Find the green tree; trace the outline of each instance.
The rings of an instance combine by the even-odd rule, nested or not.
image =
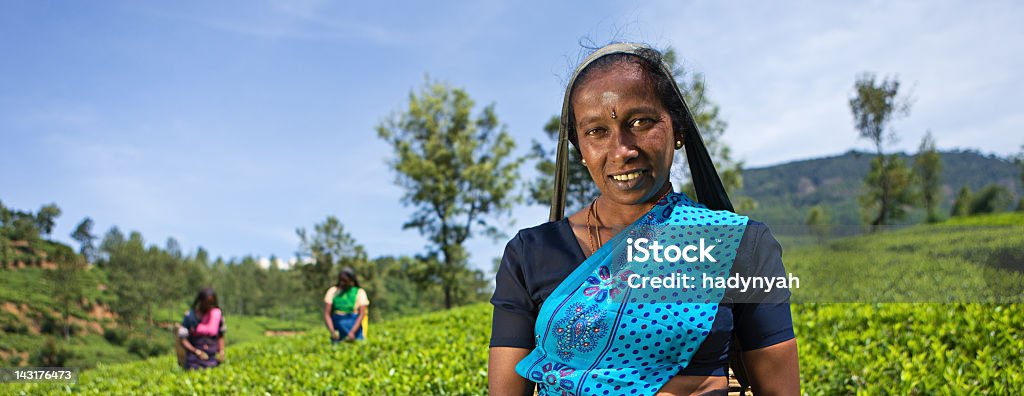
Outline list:
[[[1018,166],[1020,173],[1019,175],[1020,179],[1020,184],[1024,189],[1024,144],[1021,147],[1021,152],[1016,155],[1014,161]],[[1017,206],[1016,211],[1024,211],[1024,196],[1018,198],[1019,200]]]
[[[387,318],[407,315],[443,309],[443,292],[436,277],[431,276],[433,270],[436,266],[421,259],[407,256],[394,257],[390,256],[386,256],[373,259],[375,268],[387,279],[386,285],[387,289],[385,293],[379,293],[375,300],[371,300],[375,308],[369,312],[377,318]]]
[[[875,147],[876,157],[866,178],[867,190],[860,200],[873,228],[904,217],[906,211],[901,207],[913,203],[913,195],[905,191],[910,185],[910,173],[896,155],[884,155],[884,148],[887,143],[895,140],[895,135],[889,125],[895,118],[909,113],[909,100],[899,96],[900,83],[896,78],[877,81],[873,73],[862,73],[855,81],[855,95],[849,99],[849,104],[854,120],[854,124],[861,137],[870,140]]]
[[[23,240],[27,241],[39,239],[40,235],[40,231],[38,227],[38,221],[27,212],[16,212],[11,225],[9,233],[10,239],[15,240]]]
[[[346,232],[343,225],[337,217],[330,215],[323,222],[315,224],[311,234],[304,228],[297,228],[296,233],[300,240],[299,253],[317,260],[329,255],[331,258],[329,262],[333,265],[335,259],[341,259],[345,257],[365,256],[364,248],[360,245],[356,241],[350,234]]]
[[[183,260],[181,273],[183,277],[182,284],[182,298],[186,300],[190,298],[201,288],[210,284],[209,272],[210,268],[209,258],[209,254],[203,247],[198,247],[194,255],[186,258]]]
[[[524,158],[513,158],[514,141],[499,121],[493,105],[485,106],[476,118],[471,115],[474,105],[466,90],[427,80],[419,91],[410,93],[408,110],[394,116],[377,126],[378,135],[392,146],[396,156],[388,163],[397,174],[396,183],[405,189],[402,202],[415,208],[412,218],[402,227],[416,229],[428,239],[432,253],[439,255],[438,265],[433,271],[439,278],[444,294],[445,306],[449,308],[463,300],[468,294],[459,282],[469,271],[467,267],[468,256],[463,244],[477,231],[492,237],[499,235],[498,229],[488,222],[488,218],[507,214],[518,197],[515,191],[519,167]]]
[[[161,250],[158,246],[152,245],[147,248],[142,263],[150,274],[147,280],[152,288],[150,292],[151,300],[150,308],[160,308],[173,313],[176,307],[180,307],[180,300],[184,298],[189,294],[196,292],[195,288],[187,283],[185,276],[187,272],[184,263],[185,259],[178,241],[170,236],[165,243],[165,248]],[[151,316],[152,312],[146,311]]]
[[[972,192],[968,186],[964,185],[959,191],[952,207],[950,215],[955,217],[958,216],[966,216],[970,215],[972,204]]]
[[[601,193],[593,182],[588,170],[582,163],[582,159],[576,150],[569,149],[568,176],[566,182],[566,212],[571,213],[584,207]],[[556,155],[555,148],[546,149],[539,141],[533,140],[530,157],[536,160],[536,169],[539,175],[528,185],[530,202],[541,205],[550,205],[554,188],[555,161]],[[560,121],[558,115],[552,117],[544,127],[544,131],[549,139],[557,143]]]
[[[914,171],[919,188],[921,200],[924,205],[927,214],[926,221],[931,223],[941,220],[937,210],[938,204],[942,201],[941,180],[942,162],[936,148],[934,139],[930,131],[924,137],[919,147],[917,155],[914,158]]]
[[[30,364],[39,367],[64,367],[66,363],[75,357],[74,353],[69,349],[67,349],[60,345],[51,337],[47,337],[41,348],[31,355],[29,359]]]
[[[70,248],[61,244],[55,246],[53,257],[48,258],[57,265],[55,270],[45,272],[44,277],[49,284],[53,297],[61,307],[61,314],[63,322],[63,334],[66,341],[70,340],[71,332],[69,319],[71,307],[79,302],[83,298],[85,286],[83,276],[86,264],[83,256],[76,255]]]
[[[6,267],[17,253],[14,249],[10,240],[13,232],[13,213],[3,205],[2,200],[0,200],[0,266]]]
[[[913,188],[914,179],[911,169],[895,154],[873,158],[869,172],[865,179],[866,191],[859,199],[866,218],[874,218],[871,222],[872,229],[885,224],[904,219],[907,213],[907,208],[917,201]]]
[[[1006,187],[1000,184],[992,183],[983,188],[975,195],[971,201],[970,210],[971,215],[1001,212],[1008,210],[1012,202],[1012,195]]]
[[[56,219],[61,215],[62,211],[56,204],[50,203],[52,204],[45,205],[41,207],[36,216],[37,226],[41,233],[49,237],[51,234],[56,224]]]
[[[0,232],[0,236],[4,236],[11,240],[31,240],[38,239],[40,231],[38,218],[30,212],[4,207],[0,202]]]
[[[265,272],[260,269],[256,259],[251,256],[245,256],[238,262],[228,266],[229,284],[219,296],[224,295],[223,304],[232,308],[234,312],[243,315],[252,315],[260,313],[261,309],[259,302],[267,291],[263,287],[265,283]]]
[[[72,232],[71,237],[80,244],[80,253],[86,258],[87,262],[94,262],[96,258],[95,245],[95,240],[98,238],[91,232],[94,225],[93,219],[86,217],[76,226],[74,231]]]
[[[364,248],[348,233],[344,229],[343,225],[338,218],[332,215],[327,217],[323,222],[314,225],[312,233],[308,233],[304,228],[295,229],[300,241],[299,255],[312,258],[313,262],[302,266],[301,270],[304,275],[306,288],[315,292],[322,292],[330,285],[335,283],[336,273],[344,266],[352,267],[356,271],[362,286],[366,289],[369,296],[373,297],[371,284],[374,279],[374,272],[368,264],[367,255]]]
[[[132,331],[139,320],[144,319],[150,319],[153,287],[151,277],[153,270],[148,267],[146,262],[147,256],[142,235],[133,231],[127,239],[117,227],[112,227],[104,237],[100,247],[100,251],[104,258],[98,264],[107,274],[110,290],[117,300],[111,307],[122,324]]]
[[[294,297],[304,295],[305,293],[299,271],[285,270],[281,265],[281,261],[274,255],[270,255],[268,268],[264,271],[263,286],[266,290],[258,304],[269,315],[279,317],[280,321],[294,320],[296,312],[301,312],[307,309],[315,307],[306,300]],[[318,294],[323,286],[317,289]]]
[[[674,48],[668,48],[664,55],[664,61],[668,64],[690,110],[692,116],[699,129],[703,140],[727,191],[734,191],[743,187],[742,162],[732,159],[730,148],[723,139],[728,123],[720,117],[720,106],[711,99],[707,92],[707,86],[704,74],[700,72],[690,72],[679,63],[677,54]],[[689,169],[682,149],[674,158],[672,179],[684,191],[692,197],[695,197]],[[756,205],[750,198],[738,199],[737,210],[742,211],[755,209]]]
[[[809,211],[805,223],[811,231],[817,238],[822,243],[829,235],[831,230],[830,219],[828,213],[822,205],[815,205]]]

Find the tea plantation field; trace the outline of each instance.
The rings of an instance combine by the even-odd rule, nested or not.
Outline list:
[[[230,350],[229,363],[217,369],[198,372],[181,372],[170,355],[129,364],[104,366],[82,373],[78,384],[65,386],[48,384],[6,385],[0,389],[5,394],[63,394],[69,391],[84,394],[289,394],[296,393],[360,395],[469,395],[486,393],[486,346],[490,320],[490,305],[483,304],[373,325],[370,342],[329,346],[322,332],[241,345]],[[945,304],[808,304],[794,306],[794,318],[799,339],[803,390],[810,395],[865,394],[965,394],[1024,395],[1024,333],[1024,309],[1019,305]]]
[[[220,368],[199,372],[181,372],[171,355],[128,364],[108,365],[85,371],[75,385],[34,384],[0,386],[0,393],[13,394],[185,394],[467,395],[486,394],[486,366],[491,307],[485,303],[370,325],[368,342],[329,345],[324,331],[245,344],[229,349],[228,363]],[[793,305],[795,330],[798,337],[803,393],[810,395],[948,395],[1024,395],[1024,305],[1009,303],[856,303],[802,303]],[[919,273],[932,263],[944,268],[985,268],[983,274],[1002,278],[986,285],[1005,288],[998,295],[1004,297],[1021,285],[1012,284],[1022,275],[1014,268],[1024,246],[1024,233],[1016,233],[1024,219],[1018,216],[999,226],[988,225],[980,231],[969,224],[913,227],[880,235],[843,239],[827,245],[796,248],[785,251],[786,262],[804,260],[802,271],[816,270],[807,266],[831,252],[877,252],[887,265],[897,266],[905,262],[907,272]],[[836,255],[854,263],[826,261],[853,277],[858,266],[879,264],[851,253]],[[888,274],[899,277],[899,267]]]
[[[957,302],[1024,303],[1024,213],[1007,213],[954,220],[945,223],[917,226],[866,235],[850,237],[783,250],[786,269],[800,277],[802,287],[793,294],[793,302]]]
[[[802,388],[806,395],[1024,395],[1024,305],[890,303],[886,304],[816,304],[794,305],[794,319],[800,353]]]
[[[35,394],[59,394],[69,391],[85,394],[288,394],[372,395],[391,394],[409,395],[476,394],[484,393],[486,388],[486,366],[490,319],[490,305],[478,305],[370,325],[368,342],[329,344],[326,330],[242,345],[228,350],[227,363],[216,369],[197,372],[182,372],[171,355],[128,364],[103,366],[83,372],[75,385],[35,384],[0,388],[4,392]]]

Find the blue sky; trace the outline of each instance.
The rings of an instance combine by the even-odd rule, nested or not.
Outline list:
[[[406,105],[409,93],[429,76],[466,89],[478,104],[496,103],[497,113],[524,153],[531,139],[542,139],[541,125],[559,109],[564,80],[582,53],[580,41],[632,40],[676,48],[687,68],[704,72],[710,93],[729,125],[724,139],[749,167],[870,148],[854,131],[847,103],[856,74],[865,71],[898,76],[915,98],[910,116],[893,124],[900,138],[893,149],[914,150],[926,130],[932,130],[940,149],[971,148],[1007,156],[1022,146],[1024,71],[1024,7],[1014,2],[724,2],[410,2],[399,5],[341,1],[107,2],[4,1],[0,1],[0,165],[0,200],[8,207],[36,210],[43,203],[56,202],[64,211],[54,235],[62,241],[85,215],[94,218],[99,234],[112,226],[139,231],[153,244],[174,236],[187,251],[202,245],[217,256],[293,256],[298,244],[294,230],[336,215],[372,256],[423,252],[425,241],[414,231],[400,230],[412,211],[398,203],[402,193],[385,163],[392,151],[374,133],[374,126]],[[500,223],[507,233],[545,221],[546,208],[522,206]],[[505,242],[479,238],[469,243],[473,264],[488,270]]]

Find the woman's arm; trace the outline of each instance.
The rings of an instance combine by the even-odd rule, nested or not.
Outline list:
[[[767,347],[743,352],[743,360],[754,394],[760,396],[789,395],[800,395],[800,384],[797,343],[795,338]]]
[[[188,353],[196,355],[205,361],[207,357],[204,351],[192,345],[190,341],[188,340],[189,332],[185,322],[187,321],[189,313],[186,311],[186,317],[181,324],[178,329],[178,339],[180,344],[183,348]]]
[[[195,353],[195,347],[191,345],[187,338],[179,338],[179,340],[181,344],[186,351],[190,353]]]
[[[179,338],[185,350],[197,356],[202,360],[206,360],[209,358],[205,351],[195,347],[189,342],[187,338]]]
[[[333,303],[326,303],[324,308],[323,315],[325,323],[330,333],[332,338],[337,338],[336,332],[334,328],[333,322],[330,315],[332,308]]]
[[[218,339],[218,351],[216,355],[216,359],[220,362],[223,363],[225,360],[225,340],[223,335],[221,335]]]
[[[538,306],[529,290],[521,265],[524,260],[521,232],[507,244],[496,276],[494,294],[490,300],[494,308],[492,315],[491,337],[488,362],[488,383],[490,395],[501,396],[513,396],[534,395],[535,384],[516,373],[515,366],[529,354],[535,344],[534,329]]]
[[[489,394],[493,396],[518,396],[534,394],[534,384],[515,372],[515,366],[530,353],[530,349],[506,347],[491,347],[489,351],[488,372]]]
[[[740,343],[746,349],[741,355],[755,395],[799,395],[800,385],[797,342],[793,330],[788,289],[777,289],[771,293],[756,293],[742,297],[753,304],[736,304],[733,309],[736,330]],[[782,246],[772,235],[767,226],[761,223],[750,222],[741,242],[741,246],[748,242],[752,248],[747,259],[746,276],[758,276],[785,277],[787,273],[782,262]]]
[[[358,330],[361,328],[363,319],[367,316],[368,308],[366,305],[362,305],[357,309],[358,313],[358,316],[355,323],[352,328],[348,333],[346,339],[349,340],[355,340],[355,336]]]

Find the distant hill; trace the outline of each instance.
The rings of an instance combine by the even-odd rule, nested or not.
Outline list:
[[[743,173],[743,189],[736,191],[732,195],[748,196],[757,201],[759,207],[748,214],[755,219],[772,225],[783,226],[803,224],[810,208],[816,205],[824,205],[834,225],[861,225],[858,198],[864,190],[863,180],[869,169],[873,153],[850,151],[840,155],[792,162],[766,167],[746,169]],[[940,213],[948,213],[959,189],[966,184],[974,192],[990,183],[998,183],[1004,185],[1015,195],[1014,202],[1024,193],[1024,188],[1020,184],[1019,167],[1006,159],[973,151],[949,151],[940,153],[942,164],[943,199],[940,206]],[[923,210],[914,210],[905,221],[909,223],[918,223],[924,216]],[[907,165],[912,164],[913,156],[899,153]]]

